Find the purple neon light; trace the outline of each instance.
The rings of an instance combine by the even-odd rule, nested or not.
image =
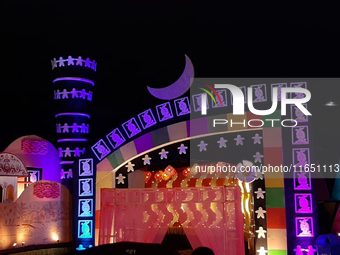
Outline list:
[[[92,150],[98,159],[99,160],[101,160],[111,152],[111,151],[106,143],[105,143],[103,139],[100,139],[96,144],[91,147]]]
[[[70,115],[75,116],[83,116],[89,118],[90,118],[90,115],[82,113],[75,113],[69,112],[71,113],[60,113],[55,115],[55,119],[56,118],[60,116],[66,116]]]
[[[84,138],[70,138],[68,139],[60,139],[56,141],[58,142],[85,142],[88,140]]]
[[[156,106],[157,114],[160,122],[170,119],[174,117],[172,111],[171,106],[169,102],[167,102]]]
[[[312,202],[312,194],[308,193],[302,193],[298,194],[294,194],[295,198],[295,213],[313,213]]]
[[[145,129],[151,126],[156,124],[157,123],[150,107],[150,109],[147,110],[139,114],[138,115],[140,122],[142,125],[143,129]]]
[[[290,87],[295,88],[302,88],[307,89],[307,82],[293,82],[295,83],[290,83]],[[302,96],[302,94],[300,93],[290,93],[290,98],[294,99],[294,98],[304,98],[305,96],[304,94],[303,97]]]
[[[118,128],[116,128],[110,133],[106,136],[109,142],[115,150],[118,146],[119,146],[126,141],[126,140]]]
[[[202,99],[201,99],[203,94],[207,94],[205,93],[202,93],[198,94],[192,95],[193,105],[194,105],[194,109],[195,113],[197,111],[201,111],[201,107],[200,104]],[[209,102],[207,99],[206,104],[206,109],[209,109]]]
[[[53,83],[60,81],[66,81],[68,80],[77,81],[89,83],[93,86],[96,84],[91,80],[83,78],[73,77],[62,77],[60,78],[55,79],[54,78]]]
[[[295,105],[291,105],[291,119],[293,119],[300,123],[301,122],[308,122],[308,115],[304,115]],[[307,109],[308,109],[307,104],[301,104]]]
[[[309,144],[309,139],[308,126],[295,126],[297,127],[292,127],[292,144],[295,145],[300,145]]]
[[[226,90],[216,90],[216,91],[218,95],[219,96],[220,96],[222,102],[222,106],[221,104],[218,100],[218,98],[214,96],[216,99],[217,104],[216,105],[213,101],[212,104],[212,108],[224,107],[227,106],[227,94]]]
[[[293,160],[293,165],[297,167],[302,167],[309,166],[310,164],[310,149],[308,148],[294,148],[293,150],[292,148]]]
[[[273,88],[275,87],[279,89],[277,91],[278,101],[281,101],[281,91],[282,87],[286,88],[287,87],[287,83],[274,83],[276,84],[271,84],[271,93],[273,96]],[[272,99],[273,101],[273,97],[272,95]]]
[[[190,107],[190,103],[188,97],[183,97],[185,98],[179,98],[181,99],[174,100],[175,107],[177,116],[181,116],[187,114],[189,114],[191,112]]]
[[[312,189],[311,184],[311,176],[309,171],[307,171],[301,170],[304,168],[297,167],[296,170],[296,172],[294,172],[294,190],[310,190]]]
[[[122,124],[122,126],[124,129],[128,137],[130,138],[141,132],[141,130],[135,118],[131,118],[131,119]]]
[[[72,164],[75,162],[73,161],[61,161],[60,164]]]
[[[296,217],[295,220],[296,233],[296,237],[314,237],[314,230],[313,221],[313,217]]]
[[[253,97],[253,103],[262,102],[268,101],[267,100],[267,88],[266,84],[256,84],[258,85],[253,85],[249,86],[252,88],[253,96],[254,94],[256,98]]]

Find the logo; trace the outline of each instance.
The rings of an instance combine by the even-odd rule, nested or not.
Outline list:
[[[281,88],[281,108],[282,112],[281,115],[286,115],[286,106],[291,104],[296,106],[303,113],[310,116],[312,115],[302,104],[308,102],[311,98],[311,93],[307,89],[299,87]],[[227,84],[215,84],[215,88],[224,89],[228,89],[233,97],[233,115],[244,115],[244,106],[245,98],[242,90],[235,85]],[[273,100],[272,107],[267,110],[258,110],[254,108],[253,103],[253,88],[247,88],[248,96],[248,100],[247,100],[249,111],[256,115],[270,115],[276,110],[278,102],[278,88],[273,86]],[[207,112],[206,101],[207,99],[206,94],[203,94],[201,100],[201,114],[206,116]],[[287,98],[287,94],[294,93],[304,94],[306,96],[304,98],[298,97],[291,99]],[[211,86],[204,84],[209,88],[217,95],[220,100],[219,96],[216,91]],[[216,104],[216,102],[214,98],[210,92],[202,88],[199,88],[204,91],[211,96]]]
[[[200,89],[207,93],[206,94],[202,94],[201,99],[201,111],[202,115],[206,115],[207,111],[207,95],[208,94],[211,97],[215,104],[216,106],[217,104],[217,103],[214,96],[207,90],[203,88],[198,88]],[[202,83],[204,85],[208,88],[214,92],[217,97],[220,103],[220,105],[222,105],[222,101],[219,95],[214,88],[209,85]]]
[[[313,115],[308,111],[306,107],[306,103],[311,99],[311,94],[309,90],[300,86],[290,87],[284,87],[272,86],[272,105],[270,109],[265,110],[261,110],[255,109],[253,104],[259,98],[259,93],[256,93],[258,91],[261,89],[262,85],[257,85],[255,92],[256,99],[253,101],[253,87],[247,87],[248,98],[246,102],[243,91],[238,87],[234,85],[228,84],[215,84],[213,88],[207,84],[203,84],[208,88],[214,93],[215,93],[221,104],[221,100],[218,94],[214,88],[219,89],[225,89],[229,90],[232,96],[233,100],[233,115],[245,115],[244,104],[247,102],[248,107],[250,112],[256,115],[264,116],[274,113],[278,105],[278,101],[281,101],[281,114],[282,116],[286,115],[286,109],[287,105],[294,106],[295,111],[301,112],[302,115],[307,116]],[[212,98],[216,105],[216,101],[213,95],[207,90],[203,88],[199,88],[207,93],[201,96],[201,115],[207,115],[207,94]],[[217,124],[224,124],[228,123],[228,120],[220,119],[214,119],[213,127]],[[287,119],[281,121],[282,126],[287,127],[293,127],[284,125],[284,122],[287,121],[294,122],[296,127],[297,123],[296,119]],[[266,119],[266,121],[271,121],[273,126],[275,121],[280,121],[277,119]],[[290,98],[286,95],[292,95],[293,93],[298,96]],[[258,121],[263,123],[263,120],[249,120],[249,122]],[[260,126],[253,126],[248,123],[251,127],[262,127]]]

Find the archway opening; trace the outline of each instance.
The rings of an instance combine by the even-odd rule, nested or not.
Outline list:
[[[3,203],[4,201],[4,190],[2,186],[0,184],[0,203]]]
[[[180,222],[177,222],[171,226],[169,226],[168,230],[162,242],[162,245],[176,250],[182,255],[191,254],[192,252],[192,247],[182,227]]]
[[[13,185],[9,185],[7,188],[6,201],[9,202],[13,202],[14,200],[14,189]]]

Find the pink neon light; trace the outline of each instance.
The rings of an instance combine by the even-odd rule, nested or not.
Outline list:
[[[91,80],[83,78],[71,77],[60,77],[62,78],[58,78],[54,80],[53,79],[53,83],[60,81],[66,81],[64,80],[68,81],[67,80],[77,81],[89,83],[93,86],[96,84]]]
[[[75,162],[73,161],[61,161],[60,164],[72,164]]]
[[[312,202],[312,194],[308,193],[303,193],[299,194],[294,194],[295,198],[295,213],[313,213]]]
[[[58,113],[60,114],[56,114],[55,117],[56,118],[60,116],[66,116],[70,115],[77,116],[83,116],[89,118],[90,118],[90,115],[82,113]]]
[[[310,172],[304,171],[298,167],[296,172],[294,172],[294,190],[311,190],[311,177]]]
[[[296,230],[296,237],[314,237],[313,218],[311,217],[297,217],[295,218]]]
[[[59,142],[74,142],[72,141],[77,142],[86,142],[87,140],[88,139],[80,138],[71,138],[69,139],[60,139],[56,141]]]

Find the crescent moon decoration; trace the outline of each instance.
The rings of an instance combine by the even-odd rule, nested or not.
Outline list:
[[[182,74],[177,81],[176,81],[172,84],[166,87],[160,88],[152,88],[148,86],[147,88],[151,95],[152,95],[157,98],[164,100],[171,100],[181,96],[189,90],[194,78],[194,68],[192,63],[190,59],[186,54],[185,56],[186,62],[184,70]]]

